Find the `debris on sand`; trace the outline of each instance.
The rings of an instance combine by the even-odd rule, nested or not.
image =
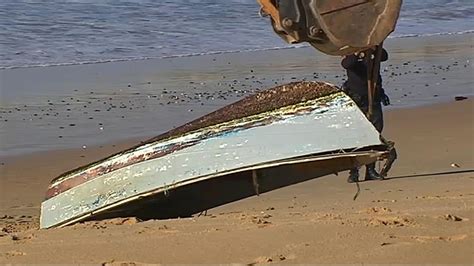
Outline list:
[[[460,168],[460,165],[459,165],[455,163],[451,163],[451,167],[456,168]]]
[[[267,257],[264,256],[256,258],[254,263],[253,264],[269,263],[273,261],[274,260],[270,257]]]
[[[450,214],[446,214],[444,217],[445,220],[449,221],[453,221],[457,222],[459,221],[463,221],[464,219],[458,216]]]
[[[462,96],[455,96],[455,101],[462,101],[468,99],[468,97]]]

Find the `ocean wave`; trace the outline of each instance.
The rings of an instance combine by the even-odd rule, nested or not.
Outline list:
[[[396,34],[388,37],[391,38],[403,38],[422,37],[440,36],[449,35],[457,35],[470,34],[474,33],[474,29],[470,30],[468,30],[453,32],[441,32],[435,33],[415,34]]]
[[[121,58],[114,58],[93,60],[89,60],[69,62],[47,63],[40,63],[9,66],[0,66],[0,70],[24,68],[49,67],[62,66],[69,66],[80,65],[97,64],[119,62],[139,61],[144,60],[177,58],[201,56],[218,55],[222,54],[243,53],[247,52],[270,51],[274,50],[295,49],[307,47],[310,45],[302,43],[304,44],[301,44],[270,47],[238,50],[227,50],[191,53],[171,55],[161,56],[144,56]],[[397,34],[389,36],[388,39],[405,38],[416,38],[438,36],[453,35],[474,34],[474,29],[472,30],[468,30],[453,32],[444,32],[420,34]]]

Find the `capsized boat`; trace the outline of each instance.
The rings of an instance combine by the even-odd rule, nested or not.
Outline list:
[[[312,81],[290,83],[257,93],[131,148],[63,174],[53,180],[48,188],[45,199],[41,206],[40,227],[45,228],[63,226],[84,220],[131,216],[142,218],[160,218],[185,217],[230,202],[300,182],[373,162],[387,152],[387,147],[381,140],[379,134],[352,100],[333,84]]]

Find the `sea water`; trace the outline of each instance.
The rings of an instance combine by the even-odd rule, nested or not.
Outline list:
[[[0,0],[0,68],[8,68],[76,64],[192,55],[214,53],[272,49],[287,46],[271,29],[268,18],[262,18],[258,15],[259,7],[256,0],[65,0]],[[390,37],[419,36],[438,34],[454,34],[474,31],[474,0],[405,0],[397,29]]]

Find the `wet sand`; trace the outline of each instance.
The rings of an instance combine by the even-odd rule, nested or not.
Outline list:
[[[319,80],[341,85],[345,77],[339,58],[322,55],[311,48],[303,48],[178,58],[86,65],[0,70],[1,87],[0,108],[0,157],[23,154],[39,151],[76,148],[126,140],[132,138],[153,137],[165,132],[260,90],[295,81],[306,80]],[[473,95],[472,82],[474,51],[472,46],[474,34],[459,35],[395,39],[387,40],[386,48],[390,53],[390,60],[382,65],[383,70],[384,86],[392,101],[391,109],[450,101],[456,95]]]
[[[3,113],[2,118],[12,123],[2,124],[2,144],[6,140],[27,145],[37,134],[57,139],[58,126],[81,127],[84,131],[70,130],[70,138],[63,138],[66,144],[66,149],[0,157],[0,263],[65,263],[118,264],[122,262],[147,263],[459,263],[472,264],[474,240],[473,226],[474,212],[474,99],[455,101],[454,95],[472,95],[472,36],[440,36],[421,40],[406,39],[387,44],[394,55],[385,80],[394,105],[386,114],[385,137],[395,141],[400,157],[386,182],[361,182],[361,195],[353,202],[356,186],[346,183],[347,173],[319,178],[209,210],[206,215],[180,219],[139,221],[132,217],[80,224],[60,229],[38,230],[39,207],[50,179],[63,172],[134,145],[154,135],[143,134],[121,141],[117,134],[91,140],[99,133],[81,134],[94,127],[88,127],[89,119],[79,112],[71,112],[78,116],[70,121],[60,117],[50,121],[52,127],[29,127],[14,119],[24,113]],[[220,83],[198,71],[195,78],[190,70],[182,69],[183,80],[210,80],[206,84],[194,83],[187,85],[199,87],[203,96],[191,113],[187,110],[189,103],[165,103],[158,109],[168,111],[156,125],[149,125],[156,106],[147,104],[141,109],[119,108],[116,114],[138,119],[125,124],[125,128],[133,128],[142,123],[139,132],[150,132],[153,127],[164,131],[225,104],[250,92],[239,91],[238,96],[216,100],[230,90],[207,90],[207,85]],[[282,61],[293,50],[297,53],[273,69],[272,63],[261,67],[269,75],[274,72],[282,76],[264,76],[269,84],[256,83],[255,88],[270,87],[274,83],[310,78],[307,71],[315,60],[307,55],[308,49],[277,51]],[[229,84],[249,82],[257,60],[236,56],[228,71],[234,67],[237,72],[229,78]],[[317,76],[321,80],[340,79],[341,71],[335,62],[324,64],[327,74]],[[104,116],[103,123],[118,124],[112,116]],[[182,98],[180,91],[168,88],[168,93]],[[23,130],[10,132],[10,125]],[[92,103],[80,111],[96,107]],[[169,101],[168,94],[159,101]],[[66,110],[58,109],[57,113],[66,114]],[[421,103],[431,105],[409,107]],[[117,126],[113,130],[118,131],[124,128]]]

